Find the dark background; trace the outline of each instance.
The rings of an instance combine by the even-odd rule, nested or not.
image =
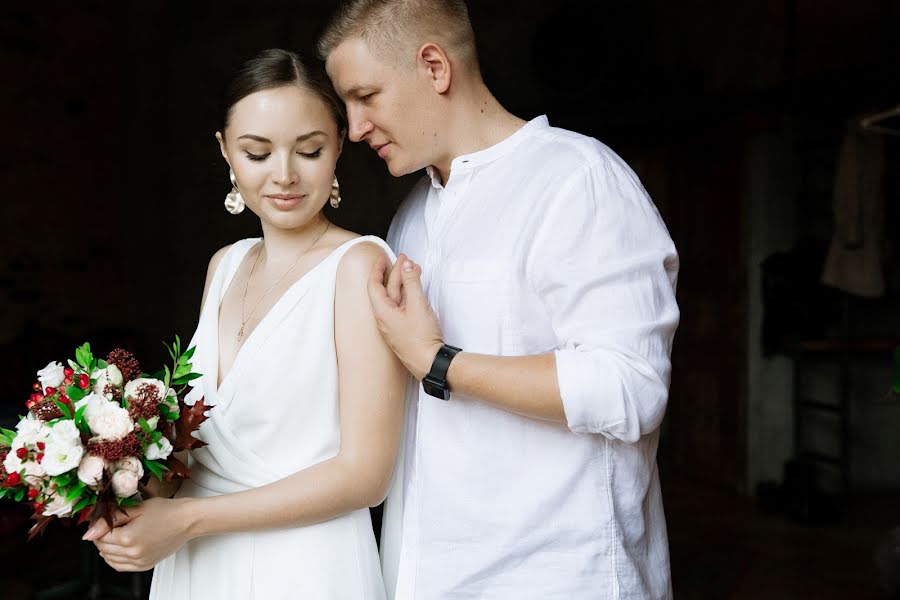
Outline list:
[[[524,119],[547,113],[551,123],[596,137],[622,155],[637,172],[665,218],[683,260],[678,293],[683,318],[674,344],[672,393],[659,456],[669,524],[675,592],[678,598],[887,598],[892,574],[900,577],[898,541],[885,546],[889,531],[900,524],[900,451],[896,439],[900,406],[890,393],[891,351],[900,332],[899,279],[894,247],[898,228],[898,138],[886,137],[887,295],[878,299],[856,299],[817,286],[823,249],[833,233],[832,187],[840,143],[853,118],[900,104],[900,3],[896,0],[665,1],[471,0],[470,8],[486,82],[504,106]],[[336,5],[334,1],[4,3],[0,10],[0,224],[0,422],[9,427],[23,408],[36,368],[67,356],[86,339],[101,353],[120,345],[134,350],[150,368],[165,359],[161,341],[193,334],[208,259],[220,246],[259,232],[253,215],[230,216],[221,204],[230,186],[214,135],[220,89],[242,61],[265,47],[284,47],[312,55],[316,36]],[[23,544],[27,524],[20,509],[0,502],[0,597],[27,598],[82,571],[76,532],[59,528],[40,541]],[[331,215],[338,224],[365,234],[384,235],[395,207],[417,176],[393,179],[369,148],[348,144],[338,167],[344,201]],[[793,402],[800,393],[847,406],[844,471],[792,462],[798,435]],[[777,252],[799,258],[776,304],[763,304],[763,260]],[[802,355],[811,371],[798,373],[800,340],[836,341],[848,336],[865,341],[864,352]],[[802,432],[833,454],[840,451],[840,416],[824,415]],[[97,573],[103,583],[145,584],[102,569]],[[763,347],[763,318],[782,317]],[[842,393],[833,376],[844,368],[848,376]],[[48,554],[67,557],[58,561],[30,559]]]

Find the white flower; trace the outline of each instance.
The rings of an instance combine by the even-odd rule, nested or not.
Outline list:
[[[63,365],[61,363],[53,361],[51,362],[45,367],[37,372],[37,376],[43,389],[50,387],[58,388],[65,378]]]
[[[135,473],[129,470],[119,470],[114,473],[111,479],[112,488],[116,495],[120,497],[129,497],[133,495],[137,492],[138,482],[139,478]]]
[[[75,504],[78,500],[78,498],[73,499],[71,502],[67,502],[63,495],[58,494],[54,496],[53,500],[46,505],[43,512],[43,516],[49,516],[66,517],[71,515]]]
[[[3,466],[7,473],[19,472],[23,467],[23,462],[18,457],[15,452],[17,448],[14,446],[8,453],[3,462]]]
[[[167,438],[163,437],[156,443],[152,443],[148,445],[145,451],[145,457],[149,460],[157,460],[166,459],[171,454],[173,447]]]
[[[149,419],[147,419],[147,423],[150,428],[150,429],[155,430],[158,424],[159,418],[158,414],[157,416],[154,416]]]
[[[102,457],[91,455],[85,455],[81,461],[77,473],[78,479],[87,485],[92,486],[96,486],[101,482],[104,469],[106,465],[106,461]]]
[[[91,376],[96,381],[92,391],[97,394],[103,394],[107,386],[111,384],[116,387],[121,387],[123,383],[123,377],[121,372],[116,365],[110,364],[104,369],[99,369],[94,371]],[[107,399],[112,395],[106,395]]]
[[[71,447],[77,445],[81,445],[80,438],[80,433],[73,420],[63,420],[56,423],[51,427],[48,427],[49,431],[49,439],[52,444],[62,447]]]
[[[126,457],[119,460],[116,464],[116,468],[119,470],[126,470],[134,473],[139,480],[143,476],[144,472],[141,461],[135,457]]]
[[[85,421],[95,436],[101,439],[112,440],[121,439],[134,429],[134,424],[127,410],[114,401],[109,401],[102,397],[91,393],[92,398],[87,404],[84,414]]]
[[[167,405],[169,410],[174,415],[174,419],[178,417],[180,410],[177,394],[174,390],[170,388],[164,401]]]
[[[57,445],[59,444],[51,443],[46,446],[43,459],[41,465],[49,476],[55,476],[60,475],[78,467],[84,453],[84,448],[80,444],[73,446]]]
[[[148,385],[152,387],[157,402],[161,401],[165,398],[166,392],[166,388],[163,382],[156,379],[148,378],[139,378],[125,384],[124,392],[125,398],[134,397],[139,389]]]
[[[49,438],[50,430],[43,422],[35,418],[30,414],[19,421],[16,427],[18,432],[13,443],[14,449],[27,445],[33,445],[40,441],[45,441]]]
[[[22,468],[24,471],[24,479],[28,485],[38,488],[43,481],[47,474],[43,466],[34,460],[28,460],[22,464]]]

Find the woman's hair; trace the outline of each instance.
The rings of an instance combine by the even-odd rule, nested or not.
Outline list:
[[[337,125],[339,136],[347,132],[347,119],[343,103],[338,98],[329,80],[320,66],[306,63],[295,53],[281,49],[267,49],[243,64],[239,71],[226,87],[223,97],[220,114],[220,130],[224,132],[229,123],[234,105],[244,98],[259,91],[294,85],[302,89],[312,92],[322,100],[331,112]]]

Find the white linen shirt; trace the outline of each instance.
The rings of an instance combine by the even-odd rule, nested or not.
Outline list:
[[[414,188],[394,219],[388,237],[389,245],[422,265],[424,290],[441,323],[445,342],[470,352],[506,356],[555,353],[558,382],[569,426],[526,418],[454,392],[447,403],[425,394],[418,382],[410,386],[404,449],[385,511],[383,558],[388,596],[399,599],[638,599],[671,597],[667,536],[656,464],[658,433],[668,397],[671,344],[679,316],[674,293],[679,259],[658,212],[632,170],[606,146],[591,138],[549,126],[546,117],[538,117],[495,146],[454,160],[445,186],[433,170]]]

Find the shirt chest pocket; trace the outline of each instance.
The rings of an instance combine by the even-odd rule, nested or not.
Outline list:
[[[460,346],[468,351],[489,354],[514,354],[517,346],[518,333],[514,327],[510,316],[514,274],[504,262],[490,259],[457,259],[449,262],[436,271],[434,281],[438,283],[436,310],[440,319],[445,339],[448,344]]]

